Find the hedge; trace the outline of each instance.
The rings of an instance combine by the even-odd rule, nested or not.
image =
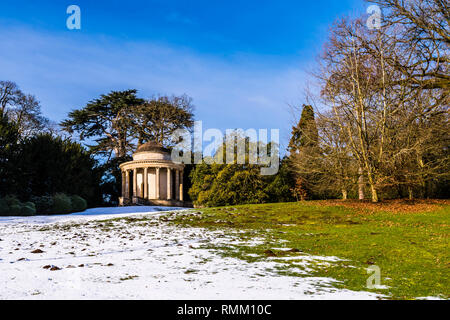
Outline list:
[[[80,212],[87,209],[87,203],[85,199],[77,195],[68,196],[62,193],[59,193],[52,196],[31,197],[31,201],[22,203],[14,196],[9,195],[2,198],[0,198],[0,216],[31,216],[37,214],[49,215],[50,214],[66,214],[74,212]]]
[[[79,212],[83,211],[87,209],[87,204],[86,200],[85,200],[79,196],[75,195],[74,195],[70,197],[71,202],[72,212]]]
[[[32,207],[25,205],[26,206],[22,206],[21,211],[21,215],[24,216],[32,216],[36,214],[36,209]]]
[[[9,207],[9,214],[13,216],[20,216],[21,214],[21,206],[16,204],[14,204]]]
[[[32,197],[31,201],[35,203],[36,210],[38,214],[50,214],[53,206],[53,197],[51,196],[43,196],[39,197]]]
[[[9,207],[7,203],[4,199],[0,199],[0,215],[7,215],[9,212]]]
[[[66,214],[72,212],[72,210],[71,199],[66,195],[62,193],[58,193],[53,196],[53,205],[51,209],[51,213],[54,214]]]

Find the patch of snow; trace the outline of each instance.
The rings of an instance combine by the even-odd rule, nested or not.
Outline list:
[[[447,300],[441,297],[420,297],[415,299],[420,300]]]
[[[304,277],[281,276],[276,270],[286,265],[268,258],[251,263],[230,257],[224,258],[212,249],[205,249],[204,244],[220,247],[243,242],[238,239],[239,231],[233,235],[217,230],[213,231],[197,228],[179,228],[159,218],[184,213],[162,212],[160,207],[93,208],[82,214],[75,214],[67,216],[33,217],[0,222],[0,299],[212,299],[273,299],[375,299],[383,296],[368,292],[358,292],[332,287],[336,280],[309,276],[306,267],[312,258],[324,261],[335,261],[335,257],[298,256],[298,265],[291,269]],[[127,219],[104,220],[111,218],[134,216],[142,218],[134,221]],[[252,240],[258,244],[260,239]]]
[[[140,213],[163,212],[178,210],[188,210],[184,208],[155,206],[129,206],[125,207],[106,207],[94,208],[81,212],[63,215],[48,215],[25,217],[0,217],[0,223],[19,223],[42,224],[69,221],[74,221],[82,217],[88,216],[89,218],[84,220],[92,220],[116,218],[124,217]]]
[[[373,285],[374,290],[375,289],[382,290],[386,290],[390,289],[390,286],[382,285]]]
[[[301,256],[297,256],[277,257],[269,257],[269,259],[276,260],[295,261],[295,260],[312,261],[319,261],[332,262],[345,261],[349,261],[337,257],[331,256],[324,257],[320,256],[315,256],[302,253],[302,255]]]

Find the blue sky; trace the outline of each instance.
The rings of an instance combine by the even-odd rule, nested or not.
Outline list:
[[[56,122],[62,120],[71,109],[83,107],[88,101],[112,90],[138,89],[141,97],[149,97],[154,94],[187,94],[194,99],[197,120],[203,120],[203,128],[244,128],[279,128],[284,146],[289,137],[291,122],[288,104],[303,104],[304,90],[308,80],[308,71],[314,67],[315,59],[321,49],[330,25],[338,16],[362,13],[368,5],[361,0],[269,1],[264,0],[230,1],[209,0],[85,1],[31,1],[16,0],[0,2],[0,79],[15,81],[25,92],[34,94],[41,102],[44,114]],[[66,25],[66,9],[71,3],[81,7],[81,30],[67,30]]]

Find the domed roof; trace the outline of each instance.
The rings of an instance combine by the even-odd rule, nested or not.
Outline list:
[[[165,148],[160,144],[154,141],[149,141],[151,142],[148,142],[139,146],[138,147],[135,153],[148,152],[167,153],[169,152],[169,149]]]

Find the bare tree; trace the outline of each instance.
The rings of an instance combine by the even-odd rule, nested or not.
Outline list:
[[[315,122],[317,130],[310,135],[317,137],[315,146],[303,146],[299,148],[298,152],[291,154],[290,161],[294,171],[298,177],[304,177],[300,180],[302,185],[310,191],[317,195],[336,195],[341,194],[342,199],[347,200],[350,190],[354,188],[356,173],[355,162],[351,155],[351,150],[346,135],[340,134],[340,128],[334,114],[330,112],[322,113],[316,112]]]
[[[316,166],[305,166],[306,160],[297,160],[304,171],[315,172],[320,169],[323,175],[326,168],[334,168],[327,174],[333,177],[335,185],[344,186],[342,194],[344,199],[346,184],[338,181],[357,181],[361,197],[364,183],[368,184],[373,202],[378,202],[380,191],[397,190],[399,196],[406,189],[410,199],[414,193],[423,195],[427,185],[437,179],[448,179],[449,163],[448,91],[445,82],[446,72],[440,73],[446,64],[440,60],[428,65],[429,71],[425,77],[419,77],[413,72],[413,68],[424,63],[410,64],[412,60],[419,61],[415,51],[405,45],[403,40],[410,32],[401,24],[389,24],[378,30],[370,31],[362,20],[344,20],[336,23],[332,30],[323,54],[320,58],[320,69],[315,75],[319,83],[321,104],[332,111],[321,115],[337,127],[333,130],[324,130],[327,126],[321,123],[319,133],[321,143],[320,152],[321,159],[316,159]],[[312,153],[302,155],[307,159]],[[349,166],[341,159],[348,159]],[[326,165],[320,163],[325,161]]]
[[[391,105],[388,101],[387,87],[390,79],[395,75],[384,63],[385,52],[389,47],[389,42],[383,38],[383,33],[370,34],[361,20],[351,21],[351,22],[343,20],[335,26],[329,43],[322,58],[323,68],[319,76],[322,81],[322,96],[324,102],[330,106],[335,116],[341,135],[345,135],[352,153],[359,167],[363,169],[369,185],[373,203],[378,201],[377,187],[384,181],[380,170],[385,159],[385,146],[389,140],[386,125]],[[367,49],[369,43],[372,50],[378,51],[378,59],[374,59]]]
[[[398,32],[389,35],[396,38],[400,55],[391,55],[386,62],[401,72],[408,85],[431,89],[448,89],[450,85],[449,65],[450,59],[450,28],[449,24],[450,18],[448,0],[438,0],[367,0],[381,7],[384,17],[383,29],[397,28]]]
[[[8,107],[14,106],[16,102],[16,99],[20,91],[18,87],[14,82],[8,81],[0,81],[0,112],[5,113]]]
[[[21,138],[26,138],[36,133],[44,131],[49,132],[51,124],[49,120],[43,116],[42,117],[40,102],[32,95],[23,93],[15,83],[10,81],[0,81],[0,112],[7,114],[11,121],[14,121],[18,128],[18,131]]]

